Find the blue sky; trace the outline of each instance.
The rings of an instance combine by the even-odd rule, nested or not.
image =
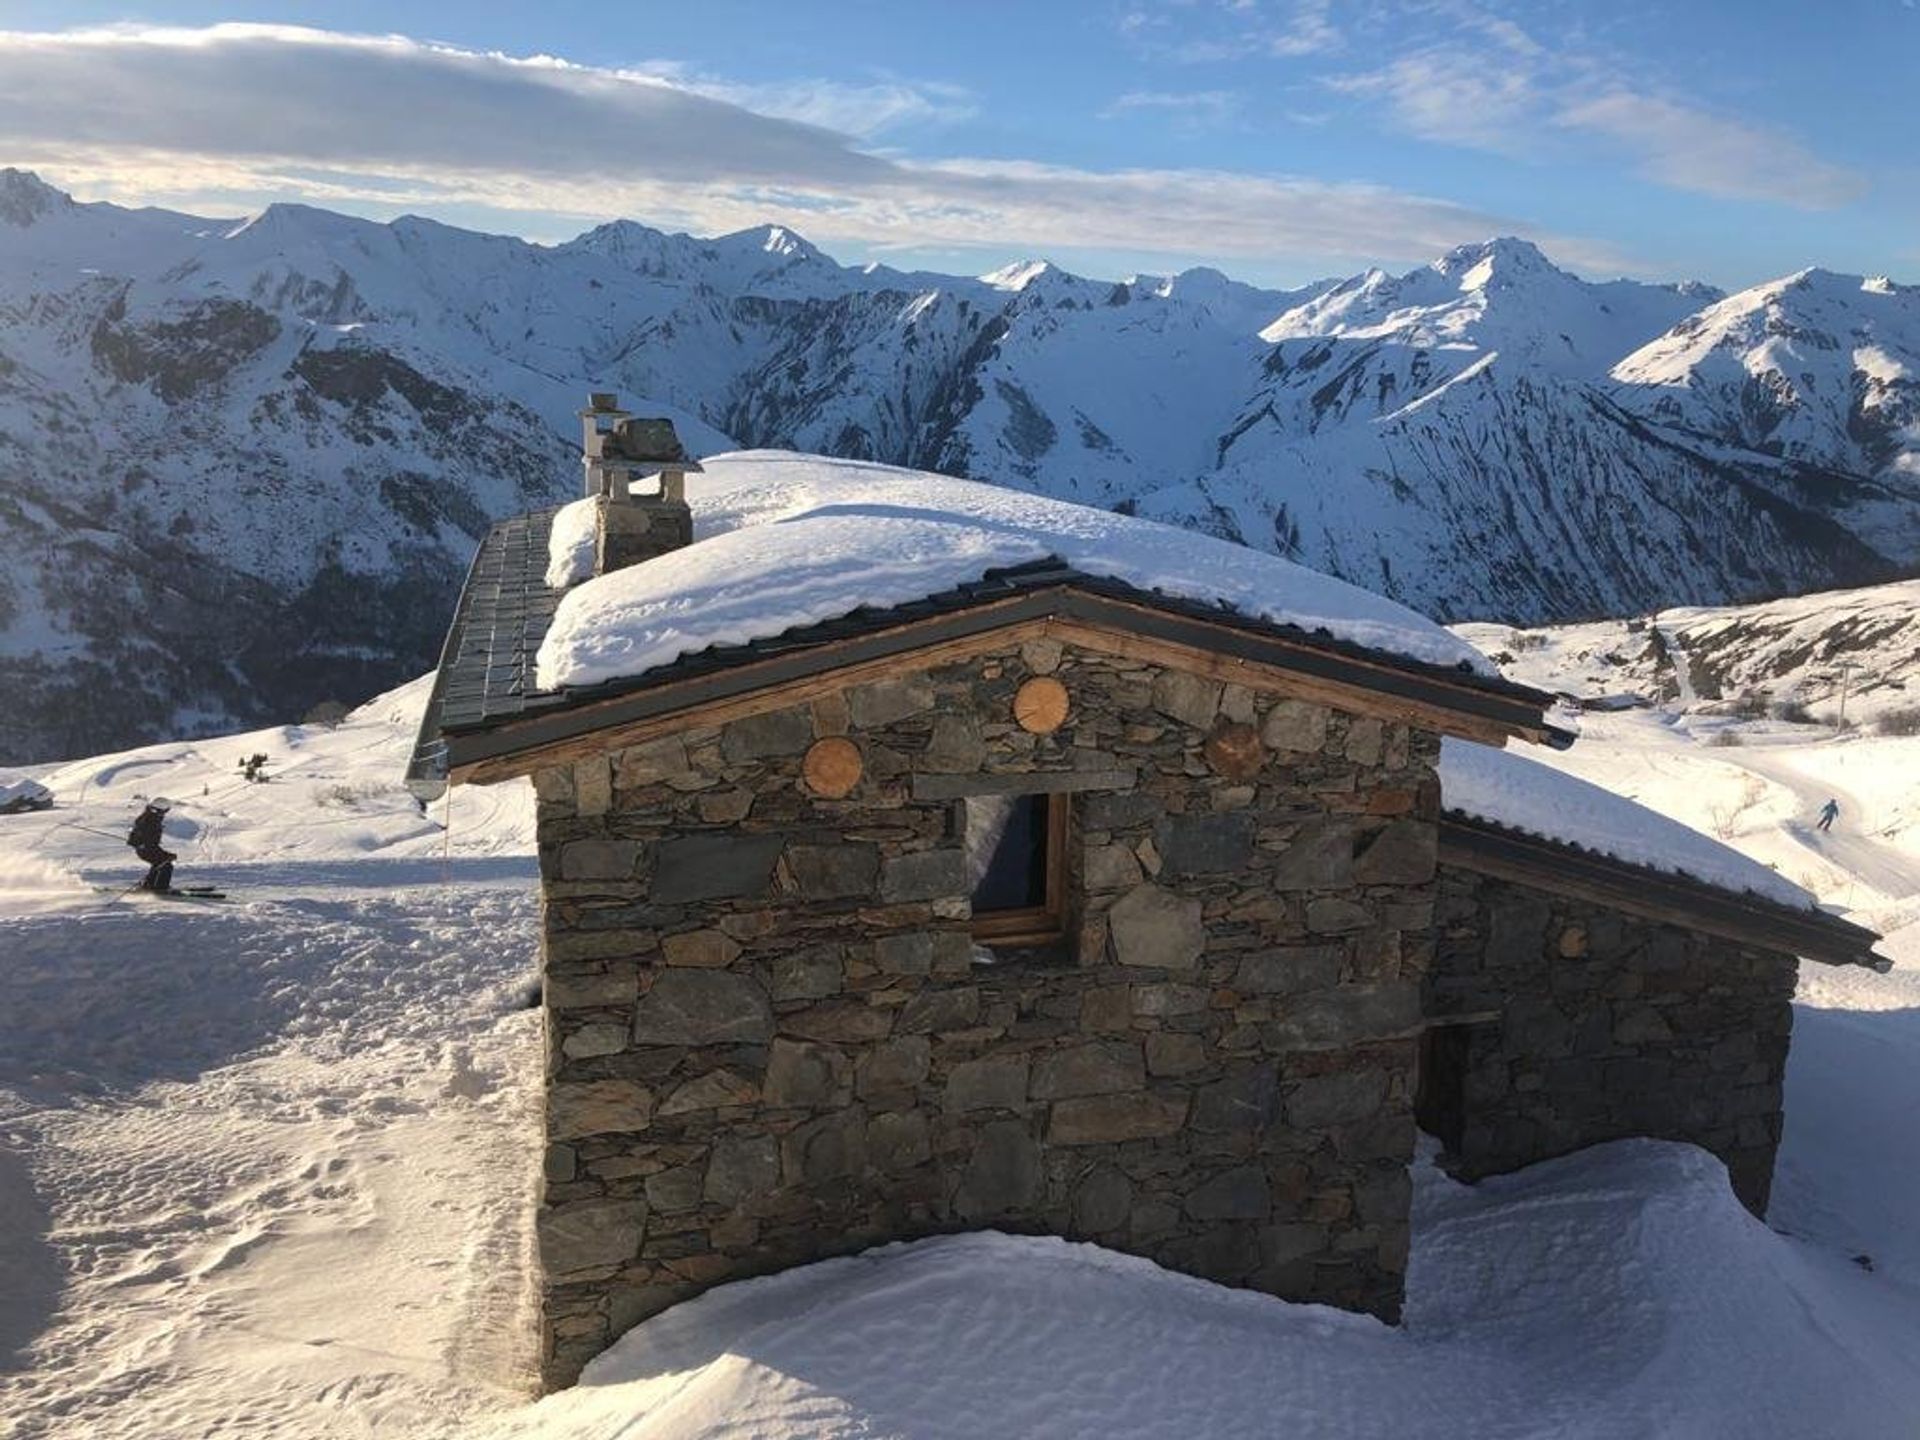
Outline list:
[[[845,260],[976,271],[1037,254],[1097,276],[1211,263],[1243,279],[1281,285],[1374,263],[1401,268],[1490,233],[1522,233],[1576,271],[1747,284],[1808,265],[1920,279],[1920,124],[1909,96],[1920,68],[1920,12],[1910,0],[1695,0],[1691,3],[1440,0],[1090,0],[1086,3],[642,3],[278,4],[244,12],[221,4],[27,0],[0,6],[0,162],[30,166],[79,195],[231,215],[290,198],[381,217],[407,212],[554,241],[615,215],[707,234],[778,219]]]

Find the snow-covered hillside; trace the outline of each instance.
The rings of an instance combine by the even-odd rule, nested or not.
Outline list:
[[[473,542],[493,518],[577,493],[575,410],[590,387],[672,417],[696,453],[764,445],[941,470],[1194,526],[1353,580],[1442,617],[1536,621],[1864,583],[1920,561],[1920,495],[1913,480],[1911,291],[1826,279],[1798,348],[1838,335],[1797,422],[1760,431],[1702,401],[1669,413],[1688,376],[1775,369],[1780,337],[1716,319],[1744,302],[1699,287],[1580,281],[1519,240],[1463,247],[1420,269],[1279,291],[1241,285],[1211,270],[1097,283],[1036,260],[975,279],[842,266],[777,224],[705,240],[618,221],[551,248],[408,217],[383,225],[285,203],[244,221],[78,203],[29,174],[0,170],[0,682],[0,762],[17,763],[303,715],[316,702],[357,699],[430,664]]]
[[[631,1332],[573,1390],[530,1404],[526,1270],[538,1152],[538,1014],[525,1008],[538,918],[526,788],[462,789],[424,816],[397,782],[426,691],[416,682],[328,728],[294,727],[150,747],[37,770],[57,808],[0,820],[0,1413],[19,1440],[196,1440],[200,1437],[649,1437],[1223,1435],[1844,1438],[1904,1437],[1920,1405],[1920,1001],[1920,738],[1858,738],[1686,708],[1591,714],[1579,745],[1547,759],[1713,832],[1888,934],[1891,975],[1803,967],[1771,1226],[1752,1220],[1704,1153],[1658,1141],[1612,1144],[1469,1188],[1419,1164],[1406,1326],[1215,1287],[1085,1245],[989,1235],[934,1239],[718,1289]],[[226,905],[122,895],[140,870],[119,839],[142,799],[162,792],[178,802],[168,825],[183,879],[226,887]],[[1808,824],[1818,792],[1850,778],[1840,822],[1829,835]],[[1585,644],[1555,633],[1521,652],[1530,666]],[[241,780],[240,760],[266,753],[268,783]],[[1835,597],[1836,613],[1855,613],[1873,597]]]
[[[1680,701],[1698,710],[1749,719],[1764,715],[1838,725],[1843,697],[1849,726],[1920,732],[1920,582],[1908,581],[1848,591],[1823,592],[1754,605],[1671,609],[1631,619],[1532,629],[1488,624],[1458,625],[1458,633],[1498,662],[1511,679],[1599,703]]]

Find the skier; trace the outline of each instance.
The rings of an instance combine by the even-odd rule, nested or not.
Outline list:
[[[1830,797],[1820,810],[1817,828],[1823,831],[1830,831],[1833,823],[1839,814],[1839,807],[1836,800]]]
[[[170,893],[175,854],[161,847],[165,817],[172,803],[164,797],[153,797],[134,822],[126,841],[140,859],[148,863],[149,869],[137,888],[163,894]]]

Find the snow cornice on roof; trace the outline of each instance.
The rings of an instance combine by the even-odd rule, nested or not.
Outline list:
[[[632,743],[641,734],[711,719],[718,706],[771,708],[793,702],[794,687],[811,682],[854,683],[874,668],[897,669],[901,659],[925,652],[951,657],[1043,633],[1110,647],[1135,644],[1169,647],[1195,665],[1215,664],[1243,675],[1284,671],[1289,685],[1330,689],[1431,728],[1497,743],[1510,736],[1562,746],[1573,738],[1545,718],[1554,696],[1458,666],[1432,664],[1076,570],[1055,558],[989,573],[977,580],[897,606],[870,607],[740,644],[710,646],[633,677],[589,686],[542,691],[533,664],[558,599],[544,583],[548,531],[554,511],[503,521],[484,541],[461,599],[408,779],[427,795],[449,779],[484,782],[526,772],[581,744]]]

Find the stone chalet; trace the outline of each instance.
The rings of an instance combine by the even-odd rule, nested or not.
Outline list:
[[[715,599],[640,637],[666,659],[611,678],[543,685],[544,643],[601,587],[694,577],[731,542],[686,503],[687,460],[665,422],[635,422],[598,395],[585,413],[587,499],[498,524],[481,545],[450,631],[410,777],[419,794],[531,775],[537,792],[547,1070],[545,1180],[537,1224],[543,1378],[562,1386],[625,1329],[707,1286],[904,1238],[982,1227],[1082,1238],[1220,1282],[1397,1319],[1402,1301],[1416,1125],[1441,1138],[1446,1166],[1471,1179],[1624,1135],[1689,1140],[1720,1156],[1742,1201],[1763,1213],[1779,1136],[1796,958],[1880,967],[1872,934],[1783,895],[1581,846],[1580,815],[1533,828],[1448,806],[1441,745],[1567,744],[1544,695],[1465,662],[1439,663],[1379,627],[1296,622],[1057,554],[979,570],[961,584],[930,562],[923,594],[799,619],[781,605],[708,639],[701,620],[740,603]],[[894,484],[910,517],[918,483],[1096,518],[1137,545],[1192,550],[1398,615],[1424,646],[1461,642],[1379,598],[1207,538],[939,477],[862,467],[863,484]],[[575,526],[586,580],[564,591],[547,583],[558,525]],[[782,457],[708,462],[748,481]]]

